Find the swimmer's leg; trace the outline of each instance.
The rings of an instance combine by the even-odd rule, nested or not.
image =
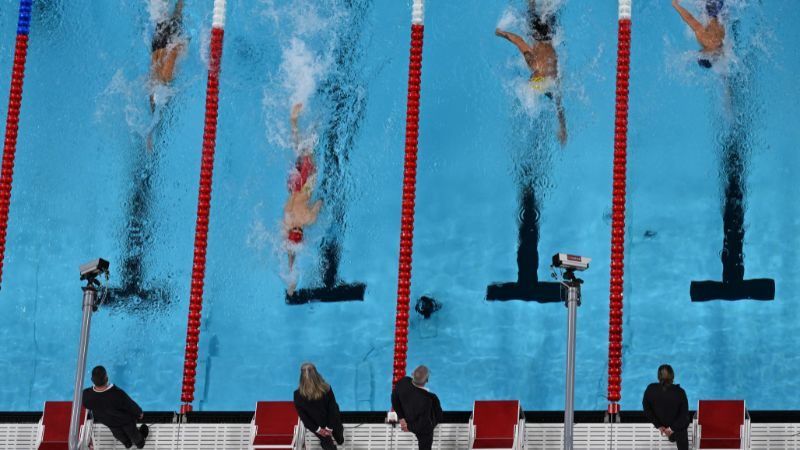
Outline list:
[[[295,261],[295,257],[296,257],[294,252],[290,250],[288,253],[289,275],[289,280],[287,286],[287,295],[292,296],[296,288],[296,281],[293,275],[293,270]]]
[[[150,85],[151,92],[149,97],[151,113],[154,113],[156,104],[155,99],[155,95],[152,89],[154,88],[153,84],[160,83],[160,67],[163,54],[165,50],[163,49],[158,49],[153,51],[151,57],[151,87]]]

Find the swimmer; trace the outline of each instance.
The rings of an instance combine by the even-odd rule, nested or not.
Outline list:
[[[295,166],[290,175],[288,183],[289,196],[284,208],[284,228],[288,242],[288,253],[289,271],[292,271],[296,255],[296,247],[303,242],[305,226],[315,223],[322,205],[321,199],[312,204],[311,199],[316,177],[316,168],[313,158],[313,148],[302,145],[298,125],[298,118],[303,105],[299,103],[293,106],[291,114],[291,126],[294,146],[297,158]],[[295,282],[291,281],[287,289],[287,293],[293,296],[295,288]]]
[[[178,0],[172,16],[161,21],[156,26],[151,47],[151,79],[154,84],[160,84],[164,85],[169,83],[173,80],[174,76],[176,61],[178,57],[183,51],[185,46],[183,42],[176,41],[177,36],[181,33],[182,12],[184,4],[184,0]],[[156,102],[154,93],[151,93],[150,100],[151,112],[155,111]]]
[[[701,47],[701,55],[698,59],[698,64],[704,68],[711,68],[714,61],[718,59],[722,54],[726,33],[725,27],[721,22],[719,17],[724,5],[724,0],[706,0],[705,4],[707,13],[709,17],[709,23],[705,25],[698,21],[694,16],[681,6],[679,0],[672,0],[672,5],[684,20],[694,32],[697,40]]]
[[[522,37],[511,32],[496,29],[495,34],[508,40],[516,46],[522,54],[532,73],[528,83],[535,92],[554,100],[559,123],[559,128],[557,136],[562,145],[566,144],[567,137],[565,113],[562,104],[558,68],[558,56],[552,42],[552,36],[557,25],[555,14],[550,14],[545,18],[537,12],[535,7],[536,0],[529,0],[528,20],[532,36],[532,45],[528,45]]]

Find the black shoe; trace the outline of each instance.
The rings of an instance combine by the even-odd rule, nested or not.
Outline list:
[[[139,428],[140,433],[145,440],[148,437],[149,433],[149,429],[148,425],[144,424],[142,424]]]

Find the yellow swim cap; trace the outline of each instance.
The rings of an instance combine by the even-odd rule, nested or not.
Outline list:
[[[533,76],[529,79],[529,84],[531,88],[538,93],[542,94],[546,94],[551,93],[554,89],[556,85],[556,81],[554,77],[537,75]]]
[[[529,84],[532,89],[541,92],[544,90],[545,84],[545,77],[541,76],[532,76],[529,80]]]

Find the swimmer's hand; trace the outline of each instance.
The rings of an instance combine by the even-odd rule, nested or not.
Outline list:
[[[500,29],[501,28],[496,28],[495,33],[496,36],[504,37],[506,36],[506,32]]]
[[[672,6],[674,7],[678,7],[680,5],[680,1],[678,0],[672,0]]]

